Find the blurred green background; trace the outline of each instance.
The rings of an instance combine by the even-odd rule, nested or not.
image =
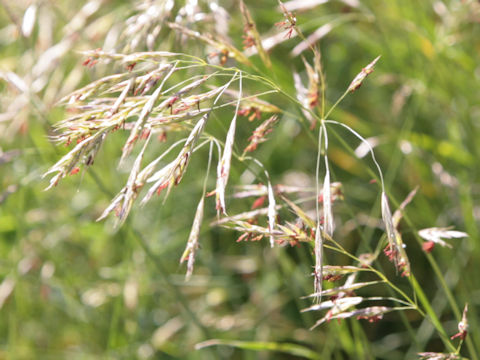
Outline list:
[[[301,359],[291,353],[218,347],[194,350],[195,344],[212,338],[297,344],[313,350],[322,359],[412,359],[418,351],[445,351],[431,325],[414,312],[387,315],[381,322],[332,321],[312,331],[307,330],[321,315],[301,312],[310,302],[299,298],[312,293],[312,250],[306,246],[269,249],[268,242],[235,243],[240,234],[207,225],[215,218],[214,200],[209,198],[194,275],[188,283],[184,281],[185,267],[178,264],[187,240],[204,178],[207,150],[195,156],[182,183],[172,193],[164,205],[157,198],[144,207],[136,205],[125,226],[114,232],[112,219],[94,222],[116,193],[124,186],[129,174],[117,168],[125,135],[110,136],[89,172],[67,178],[47,193],[48,180],[41,177],[67,150],[49,141],[53,124],[67,117],[63,108],[54,105],[61,97],[110,71],[80,66],[84,59],[78,51],[103,47],[109,34],[125,26],[125,20],[141,11],[131,3],[120,1],[0,1],[0,291],[0,359]],[[407,209],[409,222],[402,229],[413,271],[449,335],[457,333],[457,320],[449,301],[413,233],[421,228],[450,225],[469,234],[469,238],[452,240],[453,249],[436,247],[432,253],[459,309],[469,302],[470,336],[477,355],[480,351],[479,311],[480,307],[479,185],[480,87],[480,4],[476,1],[441,0],[324,1],[308,9],[295,9],[299,26],[307,36],[322,26],[326,33],[319,41],[327,83],[327,102],[334,103],[361,69],[378,55],[382,56],[374,72],[359,90],[346,98],[330,118],[347,124],[367,138],[375,136],[375,151],[384,172],[392,203],[396,205],[418,184],[421,190]],[[360,143],[339,128],[330,139],[330,159],[333,180],[343,182],[345,200],[335,205],[338,241],[353,254],[374,249],[383,233],[370,225],[380,218],[378,185],[371,183],[370,160],[355,158],[353,151]],[[301,179],[313,185],[317,145],[294,117],[284,116],[268,142],[260,146],[256,154],[270,171],[274,185]],[[275,79],[280,87],[295,97],[292,72],[304,74],[302,59],[288,55],[299,41],[292,37],[271,51]],[[272,35],[279,31],[273,25],[283,19],[275,1],[246,1],[261,34]],[[234,44],[241,48],[243,27],[236,0],[219,2],[231,16],[229,34]],[[164,28],[153,48],[172,47],[188,53],[190,48],[175,48],[174,37]],[[393,268],[382,255],[378,264],[404,291],[409,291],[407,280],[396,278]],[[239,117],[240,147],[257,125]],[[218,134],[225,134],[232,115],[219,113],[214,116]],[[245,168],[234,162],[229,186],[238,185]],[[300,117],[299,110],[272,97],[267,99]],[[328,261],[347,264],[349,260],[327,252]],[[232,206],[232,213],[247,206],[247,202]],[[175,1],[173,14],[185,3]],[[463,356],[476,358],[465,346]],[[199,7],[208,12],[208,6],[200,0]],[[208,187],[214,189],[213,175]]]

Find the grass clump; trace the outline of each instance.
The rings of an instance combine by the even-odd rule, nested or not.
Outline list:
[[[472,55],[462,39],[470,34],[460,26],[457,17],[467,20],[478,10],[474,2],[455,3],[429,2],[416,6],[393,1],[378,7],[369,2],[273,2],[269,4],[154,1],[138,1],[134,10],[113,2],[104,8],[92,0],[79,10],[34,4],[24,11],[22,26],[17,19],[21,10],[4,3],[5,17],[23,33],[7,48],[24,64],[36,63],[28,73],[6,62],[3,73],[5,105],[3,131],[6,151],[1,156],[16,169],[5,178],[6,190],[1,197],[9,225],[6,230],[3,306],[10,307],[10,318],[1,330],[6,334],[5,354],[23,359],[43,345],[47,357],[58,340],[63,356],[71,350],[78,355],[151,358],[159,354],[176,358],[248,357],[252,349],[267,358],[277,352],[308,358],[392,358],[414,357],[432,359],[477,358],[476,311],[471,292],[477,280],[459,277],[478,260],[474,207],[467,169],[477,154],[469,141],[474,96],[459,96],[450,104],[448,88],[473,86],[471,80],[455,68],[451,77],[443,72],[451,63],[473,71]],[[57,331],[18,336],[29,312],[38,307],[41,314],[56,313],[55,306],[64,310]],[[44,19],[59,10],[75,20],[49,27]],[[56,303],[53,307],[24,295],[34,293]],[[464,120],[448,122],[444,114],[458,111]],[[41,192],[40,173],[49,178],[48,192]],[[32,329],[49,327],[39,318],[32,319]],[[53,34],[64,31],[57,39],[43,37],[44,26]],[[174,274],[186,264],[186,282]],[[265,251],[255,244],[236,244],[243,241],[267,243]],[[455,247],[441,239],[464,238]],[[49,46],[38,54],[32,44],[40,47],[46,40]],[[437,116],[438,127],[432,128],[431,116]],[[446,209],[435,196],[454,206]],[[459,260],[450,267],[451,253]],[[427,62],[439,67],[424,70]],[[53,105],[65,108],[63,115]]]

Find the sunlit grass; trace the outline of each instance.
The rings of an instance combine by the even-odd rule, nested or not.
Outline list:
[[[479,6],[475,1],[397,1],[332,1],[304,10],[301,2],[286,2],[294,17],[284,16],[275,1],[246,3],[243,17],[257,24],[246,31],[237,4],[220,3],[232,17],[228,31],[231,59],[221,52],[225,38],[189,40],[188,31],[173,25],[156,28],[157,23],[174,20],[184,2],[163,2],[139,22],[138,15],[148,8],[126,6],[121,2],[75,4],[70,1],[31,3],[4,1],[0,3],[0,94],[0,357],[16,359],[45,358],[207,358],[367,358],[392,359],[415,358],[417,352],[456,352],[460,341],[453,338],[467,302],[470,329],[460,355],[477,360],[480,344],[477,267],[480,260],[478,220],[478,145],[479,52],[477,47]],[[193,157],[187,148],[188,168],[181,164],[182,174],[172,173],[162,194],[171,189],[168,199],[153,197],[148,204],[126,203],[124,225],[114,231],[115,215],[96,223],[113,198],[128,184],[132,164],[145,140],[140,137],[132,155],[128,156],[129,129],[109,134],[88,170],[75,163],[57,187],[45,192],[49,180],[40,177],[72,148],[52,143],[53,125],[76,114],[57,106],[57,100],[100,78],[117,73],[142,73],[142,58],[94,65],[89,69],[80,51],[114,47],[118,54],[140,51],[169,51],[191,55],[167,61],[185,69],[172,75],[158,104],[205,74],[212,76],[193,95],[203,94],[233,81],[217,105],[214,96],[199,106],[202,111],[220,104],[211,114]],[[330,220],[315,211],[315,200],[321,192],[326,198],[338,196],[332,206],[335,231],[324,235],[323,273],[333,265],[351,266],[364,252],[378,255],[358,282],[382,281],[354,291],[354,298],[381,297],[383,306],[393,307],[384,299],[399,298],[411,310],[382,313],[386,309],[351,314],[354,318],[337,321],[334,311],[329,315],[332,320],[309,331],[326,313],[300,311],[313,305],[304,296],[314,293],[312,278],[315,262],[309,221]],[[413,276],[401,278],[382,251],[386,241],[381,223],[382,189],[378,172],[369,155],[359,160],[354,152],[362,142],[346,129],[324,122],[329,144],[317,141],[320,120],[336,121],[377,142],[373,149],[382,171],[392,213],[412,189],[419,185],[418,193],[404,211],[402,222],[391,229],[391,240],[400,231]],[[201,194],[217,189],[218,148],[230,148],[226,140],[236,106],[240,106],[230,157],[222,157],[230,169],[225,195],[227,214],[245,214],[255,201],[263,215],[260,224],[241,222],[231,225],[248,232],[251,242],[235,242],[244,233],[209,226],[225,208],[216,196],[205,198],[203,221],[190,236],[190,255],[193,248],[196,262],[189,282],[185,282],[185,265],[179,263],[185,250]],[[186,10],[180,23],[201,33],[221,32],[223,11],[203,3],[189,12],[206,15],[196,22]],[[468,238],[446,240],[453,248],[434,247],[431,253],[422,252],[423,240],[416,234],[420,229],[451,226],[468,234]],[[152,135],[143,155],[147,164],[194,129],[196,122],[168,129],[166,145]],[[327,115],[361,69],[381,54],[374,73]],[[257,138],[254,152],[245,152],[250,137],[272,114],[258,108],[270,104],[278,117],[269,133]],[[290,52],[322,25],[318,63],[307,45],[302,53],[306,62]],[[241,43],[249,45],[284,31],[276,46],[246,59]],[[312,75],[304,63],[323,76],[312,93]],[[322,302],[338,283],[322,282]],[[298,98],[299,84],[294,83],[295,72],[306,89],[305,98]],[[278,185],[301,187],[305,192],[280,192]],[[176,160],[183,143],[166,157],[163,165]],[[286,246],[270,248],[271,231]],[[322,156],[317,189],[315,174],[317,154]],[[145,106],[139,91],[135,100],[139,115]],[[248,182],[264,184],[255,189],[235,187]],[[285,37],[295,25],[304,36]],[[328,163],[330,187],[322,187]],[[116,89],[109,104],[113,107],[122,89]],[[196,344],[224,345],[195,350]],[[210,175],[205,176],[210,151],[212,159]],[[341,181],[341,195],[331,186]],[[117,168],[123,149],[125,165]],[[248,197],[236,196],[243,191],[254,192]],[[291,205],[280,198],[296,199]],[[202,41],[208,43],[209,58]]]

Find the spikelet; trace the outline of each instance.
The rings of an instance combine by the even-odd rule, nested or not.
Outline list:
[[[245,48],[249,47],[252,45],[254,45],[262,61],[268,69],[271,67],[271,62],[269,57],[262,45],[262,42],[255,23],[252,18],[250,13],[243,0],[240,0],[240,10],[243,16],[244,24],[244,44]]]
[[[129,155],[132,150],[134,145],[138,138],[148,118],[154,107],[154,105],[157,100],[162,92],[164,82],[171,76],[171,74],[175,71],[176,67],[172,66],[169,72],[165,77],[160,85],[149,98],[147,102],[143,108],[122,150],[122,155],[120,159],[120,163]]]
[[[268,198],[269,202],[268,209],[268,226],[270,234],[270,245],[273,249],[274,245],[274,238],[273,234],[275,226],[277,213],[276,212],[276,204],[272,186],[271,185],[270,180],[267,187],[268,189]]]
[[[380,56],[378,56],[370,63],[364,68],[361,71],[353,80],[350,84],[347,91],[352,92],[356,90],[360,87],[367,76],[374,71],[374,67],[377,62],[380,58]]]
[[[220,52],[225,54],[230,57],[245,65],[249,66],[253,65],[251,63],[243,52],[239,50],[231,44],[224,39],[219,37],[215,38],[210,35],[205,35],[195,31],[189,29],[179,24],[175,23],[168,23],[168,25],[171,29],[176,30],[189,37],[202,41],[211,46],[215,48]]]
[[[317,223],[315,232],[314,253],[315,257],[314,278],[314,293],[318,294],[320,295],[315,296],[314,302],[321,302],[321,293],[323,289],[322,285],[323,275],[323,241],[324,241],[322,232],[323,231],[319,223]]]
[[[322,194],[323,196],[323,220],[324,232],[331,237],[333,236],[334,226],[334,222],[332,210],[332,199],[330,178],[330,174],[327,157],[325,155],[326,172],[324,181]]]
[[[404,248],[402,240],[401,235],[395,227],[393,219],[390,208],[388,204],[388,200],[387,196],[384,191],[382,191],[381,200],[381,204],[382,218],[385,226],[388,242],[388,246],[384,249],[384,253],[388,256],[390,260],[394,262],[396,269],[401,271],[402,276],[410,276],[410,264]]]
[[[468,237],[468,234],[464,232],[453,230],[452,231],[450,227],[446,228],[436,227],[429,228],[423,229],[418,231],[419,236],[423,238],[424,240],[433,242],[442,246],[452,248],[450,244],[442,240],[442,238],[447,239]]]
[[[186,280],[189,280],[193,272],[194,265],[196,252],[199,246],[199,240],[200,228],[202,223],[204,210],[204,198],[203,195],[197,207],[196,213],[188,240],[186,248],[180,260],[180,264],[187,260],[187,265]]]
[[[225,144],[222,157],[218,163],[217,170],[216,197],[216,203],[217,215],[221,212],[226,215],[225,195],[225,191],[229,177],[232,153],[235,135],[236,127],[236,122],[238,111],[240,105],[240,101],[242,94],[242,75],[240,72],[240,87],[236,110],[232,120],[226,137]]]
[[[155,182],[142,200],[142,204],[144,204],[150,200],[153,195],[165,188],[167,188],[167,197],[172,187],[179,184],[185,172],[196,144],[208,120],[210,113],[207,113],[200,119],[190,133],[181,151],[173,161],[147,179],[147,182]]]
[[[145,151],[151,136],[149,136],[145,142],[131,169],[129,177],[125,186],[114,198],[111,203],[97,220],[100,221],[108,216],[109,212],[116,211],[117,219],[115,223],[116,229],[124,223],[140,190],[143,186],[145,180],[148,173],[145,171],[140,171],[141,163],[143,159]]]

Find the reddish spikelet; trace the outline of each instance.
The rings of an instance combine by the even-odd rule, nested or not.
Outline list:
[[[76,167],[72,169],[70,173],[70,175],[74,175],[78,173],[80,170],[80,168],[78,167]]]
[[[467,315],[468,309],[468,304],[465,304],[461,321],[458,324],[458,328],[459,332],[452,336],[451,339],[459,338],[463,341],[466,337],[468,332],[468,328],[469,328]]]
[[[259,234],[261,235],[258,235],[254,237],[251,238],[250,241],[259,241],[263,238],[263,234]]]
[[[389,244],[384,248],[383,253],[387,256],[390,261],[394,261],[394,260],[396,256],[396,251],[394,247]]]
[[[250,108],[243,108],[245,109],[241,109],[236,113],[240,116],[248,116],[248,115],[250,112]]]
[[[137,63],[135,62],[132,63],[126,66],[126,69],[130,72],[133,70]]]
[[[164,131],[160,133],[157,137],[158,141],[161,142],[166,142],[167,140],[167,133]]]
[[[266,141],[266,136],[273,131],[273,125],[278,121],[278,116],[274,115],[265,121],[258,127],[254,130],[253,134],[249,139],[250,143],[244,150],[244,152],[251,152],[255,150],[259,144]]]
[[[248,233],[243,233],[236,241],[236,242],[240,242],[247,239],[248,238],[250,234]]]
[[[151,130],[149,129],[144,129],[141,134],[140,138],[143,140],[145,140],[150,136]]]
[[[324,275],[322,279],[330,282],[334,282],[339,280],[344,276],[341,274],[336,275],[332,274],[326,274],[328,275]]]
[[[82,64],[82,66],[88,66],[88,65],[92,59],[91,58],[87,58]]]
[[[431,253],[434,248],[435,244],[433,241],[428,241],[422,244],[422,250],[427,253]]]
[[[244,39],[243,42],[244,48],[256,47],[258,53],[264,64],[269,68],[271,67],[271,62],[269,57],[267,53],[263,47],[260,35],[256,27],[256,25],[250,13],[243,0],[240,0],[240,11],[242,14],[244,23],[243,34],[242,38]]]
[[[358,73],[349,86],[348,89],[349,92],[353,92],[359,88],[362,84],[366,77],[374,71],[374,67],[377,62],[380,58],[380,56],[376,58]]]
[[[229,52],[226,50],[224,50],[221,52],[220,65],[225,65],[228,60],[228,56]]]
[[[401,272],[401,277],[406,277],[410,275],[409,265],[408,265],[407,261],[403,258],[402,254],[398,252],[397,248],[392,244],[388,244],[384,249],[384,253],[388,258],[390,261],[394,263],[397,270]]]
[[[216,194],[216,190],[213,190],[209,192],[204,196],[206,197],[210,197]]]
[[[370,316],[357,316],[357,320],[363,319],[368,320],[368,322],[372,323],[380,321],[383,317],[383,315],[374,315]]]
[[[82,136],[76,139],[76,143],[78,144],[87,138],[89,136]]]
[[[82,64],[84,66],[91,68],[96,64],[98,63],[98,60],[91,57],[87,58]]]
[[[255,46],[255,39],[250,35],[242,35],[243,41],[242,41],[244,49],[246,49]],[[245,34],[248,30],[245,30],[246,29],[248,29],[248,24],[246,24],[244,28]]]
[[[258,198],[254,201],[254,202],[251,208],[253,210],[260,207],[264,204],[267,197],[266,196],[262,196]]]
[[[285,30],[288,30],[285,36],[285,38],[286,38],[290,39],[292,35],[296,25],[296,16],[287,10],[283,3],[280,2],[280,6],[284,15],[285,19],[286,20],[275,23],[275,27],[276,26]]]
[[[250,122],[256,119],[260,120],[261,118],[261,111],[258,109],[257,108],[253,108],[253,112],[249,117],[248,119]]]
[[[164,190],[167,186],[168,188],[168,182],[166,182],[164,183],[158,187],[157,191],[157,195],[160,195],[163,189]]]

